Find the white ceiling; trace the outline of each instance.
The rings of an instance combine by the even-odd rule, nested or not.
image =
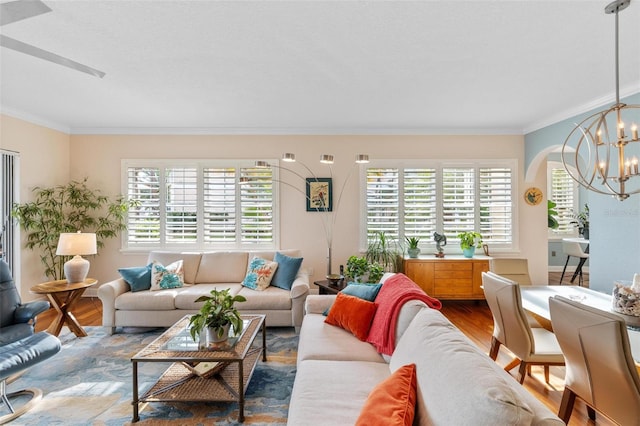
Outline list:
[[[524,133],[613,100],[615,87],[614,58],[614,16],[603,13],[608,1],[496,1],[218,1],[44,0],[52,12],[3,26],[0,33],[107,72],[102,79],[0,47],[1,72],[0,101],[1,112],[73,133],[316,133],[322,134],[361,133]],[[640,92],[640,0],[634,0],[620,15],[620,86],[622,96]]]

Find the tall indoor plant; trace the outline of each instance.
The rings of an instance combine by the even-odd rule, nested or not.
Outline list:
[[[373,234],[368,245],[365,255],[365,257],[369,263],[378,262],[386,272],[396,272],[401,270],[401,251],[398,244],[395,239],[388,235],[383,231],[376,231]]]
[[[34,201],[13,205],[12,216],[16,218],[22,230],[26,231],[26,248],[38,252],[45,269],[45,275],[53,280],[63,279],[63,266],[68,257],[55,256],[59,234],[79,231],[96,233],[97,247],[103,247],[106,239],[112,238],[126,228],[126,215],[130,206],[135,205],[135,201],[127,201],[121,196],[112,200],[106,196],[100,194],[100,190],[89,188],[86,177],[83,181],[72,181],[67,184],[50,187],[37,187],[33,189]]]

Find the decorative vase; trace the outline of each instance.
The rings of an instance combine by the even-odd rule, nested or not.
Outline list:
[[[215,343],[219,343],[223,342],[227,340],[229,335],[229,329],[231,324],[227,324],[222,327],[223,331],[222,336],[219,337],[217,328],[207,327],[207,344]]]
[[[464,257],[467,258],[473,258],[475,251],[475,246],[473,246],[471,247],[462,249]]]
[[[409,248],[407,251],[410,258],[414,258],[412,259],[418,258],[418,257],[420,253],[420,248]]]

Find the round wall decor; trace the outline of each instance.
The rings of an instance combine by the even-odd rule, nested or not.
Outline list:
[[[532,205],[538,205],[542,200],[543,196],[542,192],[539,188],[535,187],[531,187],[527,189],[526,189],[524,194],[524,198],[527,204]]]

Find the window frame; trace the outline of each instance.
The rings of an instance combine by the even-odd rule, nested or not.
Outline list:
[[[444,159],[435,160],[423,159],[410,160],[402,159],[379,159],[373,160],[360,169],[359,181],[362,189],[360,193],[359,244],[359,250],[364,253],[368,247],[367,232],[367,173],[370,168],[397,168],[401,174],[404,169],[434,168],[436,172],[436,228],[438,232],[442,232],[443,214],[443,168],[473,168],[475,176],[479,176],[479,170],[483,168],[509,168],[511,172],[511,219],[512,235],[511,244],[492,245],[490,241],[487,242],[492,252],[519,252],[518,196],[519,192],[518,167],[518,160],[514,158],[505,159],[452,160]],[[462,252],[457,241],[449,238],[445,249],[447,253],[457,254]],[[423,238],[420,242],[420,247],[424,252],[435,251],[436,245],[431,237],[427,242]],[[403,217],[404,192],[399,197],[399,217]],[[475,229],[480,229],[480,215],[477,211],[474,218]],[[480,182],[475,178],[475,195],[479,195]],[[400,226],[400,243],[404,244],[403,226]],[[476,206],[479,201],[475,200]]]
[[[240,170],[244,168],[256,169],[255,163],[257,159],[121,159],[121,191],[127,198],[129,193],[129,184],[128,169],[133,167],[144,168],[157,168],[161,169],[160,184],[160,242],[144,243],[146,242],[133,243],[129,241],[129,230],[125,229],[121,235],[121,252],[146,252],[153,250],[274,250],[279,248],[280,242],[280,196],[278,167],[271,167],[272,227],[272,241],[268,243],[243,242],[238,231],[241,224],[242,215],[240,207],[241,203],[240,199],[242,188],[240,184]],[[236,181],[236,237],[233,242],[225,243],[205,242],[204,235],[204,168],[235,168],[238,172],[235,177]],[[165,204],[167,195],[164,173],[167,168],[196,168],[196,216],[197,226],[195,243],[168,243],[165,234]],[[266,159],[271,164],[278,164],[278,159]]]

